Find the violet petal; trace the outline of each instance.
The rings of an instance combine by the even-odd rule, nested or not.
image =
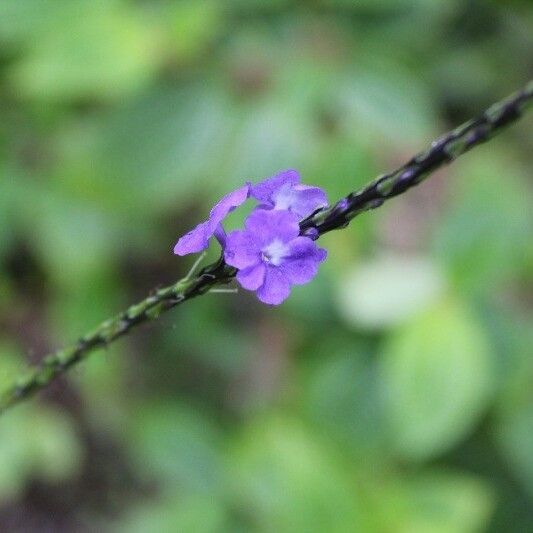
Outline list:
[[[200,252],[206,249],[209,244],[209,240],[216,231],[223,239],[224,234],[223,229],[220,224],[225,217],[238,206],[245,202],[249,195],[250,186],[247,184],[238,189],[229,193],[219,200],[211,210],[208,220],[199,224],[185,235],[180,238],[174,248],[174,253],[178,255],[183,255]]]
[[[208,233],[209,231],[208,222],[203,222],[190,231],[179,239],[174,248],[174,254],[183,256],[192,253],[197,253],[207,248],[209,238]]]
[[[279,240],[282,242],[288,242],[299,235],[299,224],[297,216],[287,211],[276,211],[259,209],[255,209],[247,218],[245,222],[246,231],[254,235],[256,241],[260,247],[268,245],[275,240]]]
[[[226,263],[239,269],[243,269],[252,266],[261,262],[261,252],[260,247],[253,233],[245,230],[236,230],[229,233],[226,237],[226,246],[224,252],[224,256]]]
[[[257,290],[263,283],[265,278],[266,268],[263,262],[255,265],[239,270],[236,276],[237,280],[244,289],[251,290]]]
[[[258,289],[256,294],[261,302],[273,305],[277,305],[283,302],[290,295],[290,283],[279,268],[269,266],[266,269],[265,277],[263,285]]]
[[[319,264],[325,259],[327,254],[326,250],[317,247],[314,241],[306,237],[298,237],[289,243],[290,252],[280,267],[291,284],[295,284],[299,285],[307,283],[315,277],[318,271]]]
[[[287,192],[281,190],[278,194],[274,195],[275,205],[274,209],[288,209],[303,219],[307,217],[320,208],[325,208],[328,204],[326,195],[323,190],[317,187],[312,187],[304,185],[297,185]]]
[[[248,183],[238,189],[227,194],[220,200],[215,205],[210,211],[209,222],[210,231],[214,232],[219,223],[232,211],[237,207],[244,203],[248,197],[250,187]]]
[[[262,202],[264,202],[270,205],[272,201],[272,195],[278,190],[284,186],[294,186],[300,182],[300,178],[299,173],[295,170],[289,169],[264,180],[256,185],[252,185],[250,189],[250,196]]]

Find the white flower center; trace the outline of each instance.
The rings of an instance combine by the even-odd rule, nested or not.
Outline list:
[[[276,239],[268,245],[262,249],[262,260],[275,266],[279,266],[286,255],[288,251],[287,245],[280,240]]]
[[[291,184],[286,184],[273,195],[274,205],[275,210],[288,210],[292,205],[294,201],[294,196]]]

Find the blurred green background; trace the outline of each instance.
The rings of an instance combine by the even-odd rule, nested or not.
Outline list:
[[[532,122],[530,116],[498,138],[468,154],[414,190],[320,240],[330,253],[316,281],[296,289],[279,309],[263,306],[249,293],[207,295],[180,307],[90,358],[34,400],[0,417],[0,532],[302,532],[437,533],[533,531],[533,305]],[[232,188],[291,167],[299,169],[306,183],[323,186],[332,201],[398,165],[438,136],[523,85],[533,71],[533,6],[529,0],[312,0],[187,0],[2,0],[0,7],[0,385],[6,385],[28,361],[33,363],[160,285],[170,283],[186,273],[194,258],[178,258],[170,253],[177,238],[205,217],[214,200]]]

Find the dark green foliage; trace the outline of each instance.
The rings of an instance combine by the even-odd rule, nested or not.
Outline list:
[[[186,274],[191,262],[171,255],[176,238],[200,220],[216,197],[248,179],[255,180],[290,166],[327,191],[333,201],[398,167],[432,140],[526,83],[531,67],[532,8],[528,1],[319,0],[315,2],[227,0],[147,1],[21,0],[0,2],[0,389],[43,355],[74,343],[43,363],[45,383],[75,356],[81,343],[97,341],[103,347],[147,312],[161,316],[77,366],[35,399],[0,416],[0,531],[297,531],[425,532],[530,531],[533,523],[531,303],[533,269],[530,117],[381,208],[355,219],[348,229],[321,237],[331,256],[314,283],[296,290],[281,308],[264,308],[248,294],[206,294],[167,314],[159,312],[172,301],[173,282]],[[80,340],[79,335],[123,308],[127,312]],[[136,307],[153,287],[167,287]],[[23,391],[33,379],[30,373],[16,384]],[[218,259],[214,249],[205,263]]]

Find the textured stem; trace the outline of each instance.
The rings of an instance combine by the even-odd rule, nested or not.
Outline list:
[[[331,230],[346,227],[353,218],[362,212],[381,206],[387,199],[398,195],[424,180],[428,175],[472,148],[486,141],[505,127],[519,119],[533,99],[533,82],[529,82],[523,90],[493,105],[478,118],[470,121],[433,142],[430,148],[411,159],[399,169],[380,177],[359,191],[351,193],[330,208],[316,213],[301,223],[301,233],[314,239]],[[0,413],[45,387],[52,381],[85,358],[96,349],[107,345],[124,335],[135,326],[156,318],[162,313],[182,303],[206,292],[215,285],[227,283],[235,276],[237,270],[220,260],[206,267],[195,277],[187,277],[170,286],[158,290],[147,298],[116,316],[103,322],[95,329],[82,337],[74,344],[45,357],[39,365],[31,369],[0,394]]]
[[[469,121],[434,141],[428,149],[413,157],[404,165],[390,173],[382,175],[361,190],[353,192],[338,202],[331,208],[316,213],[301,223],[302,232],[315,238],[329,231],[346,227],[353,218],[362,212],[379,207],[388,199],[398,195],[421,182],[440,167],[453,161],[461,155],[474,147],[487,141],[509,124],[519,119],[533,100],[533,80],[522,90],[488,108],[480,117]]]
[[[110,319],[104,321],[99,326],[82,337],[74,344],[46,356],[37,367],[29,370],[26,375],[21,376],[8,388],[0,394],[0,414],[9,407],[29,397],[36,392],[44,388],[58,376],[64,373],[71,367],[78,363],[99,347],[104,347],[125,334],[136,325],[155,319],[162,313],[184,302],[207,292],[213,285],[227,283],[235,276],[236,272],[234,268],[227,265],[221,260],[206,267],[194,278],[184,278],[172,285],[158,290],[140,302],[131,306],[123,312]]]

